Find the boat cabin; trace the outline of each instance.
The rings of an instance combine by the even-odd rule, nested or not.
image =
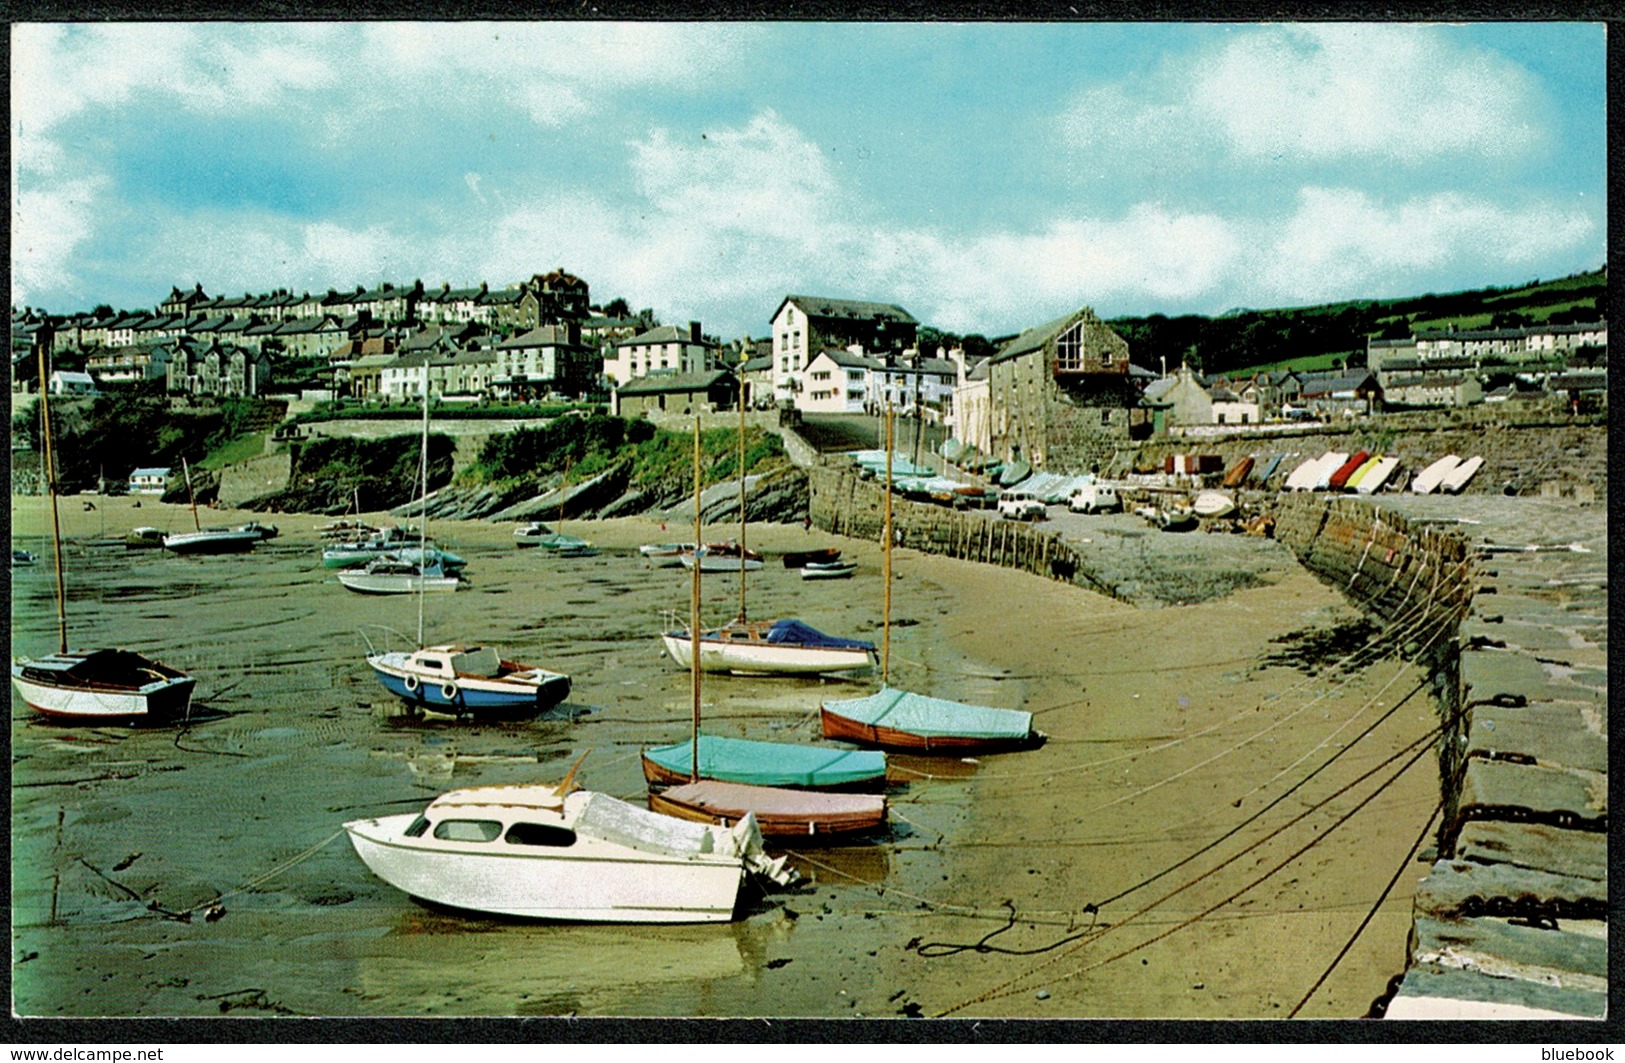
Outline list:
[[[499,653],[494,647],[436,647],[413,654],[412,664],[415,671],[430,672],[447,680],[463,675],[494,677],[499,673],[502,663]]]

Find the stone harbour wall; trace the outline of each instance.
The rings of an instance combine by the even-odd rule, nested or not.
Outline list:
[[[1431,671],[1433,702],[1442,726],[1437,746],[1441,791],[1441,818],[1432,868],[1415,895],[1407,968],[1375,1010],[1391,1018],[1602,1018],[1607,1004],[1607,917],[1606,529],[1594,548],[1574,549],[1560,544],[1474,545],[1457,532],[1435,529],[1379,503],[1308,496],[1281,497],[1276,532],[1310,570],[1387,623],[1411,625],[1403,648]],[[1543,522],[1534,527],[1492,527],[1491,537],[1530,536]]]

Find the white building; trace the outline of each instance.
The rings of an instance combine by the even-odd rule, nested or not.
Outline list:
[[[879,365],[856,349],[842,350],[826,349],[817,353],[807,365],[802,376],[803,388],[795,397],[796,408],[804,412],[827,413],[862,413],[869,410],[872,397],[872,375]]]
[[[162,495],[167,488],[171,470],[167,467],[146,467],[133,470],[129,477],[128,486],[129,492],[133,494],[151,494]]]
[[[86,372],[62,370],[52,371],[49,381],[49,392],[54,395],[94,395],[99,393],[95,380]]]
[[[685,330],[673,325],[658,326],[616,343],[613,357],[604,359],[603,372],[618,387],[649,374],[662,371],[681,374],[698,374],[721,367],[717,345],[703,339],[700,322],[691,322]]]

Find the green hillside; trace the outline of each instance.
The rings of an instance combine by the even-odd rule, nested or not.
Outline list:
[[[1479,329],[1596,321],[1605,317],[1607,279],[1605,268],[1550,281],[1533,281],[1525,285],[1395,299],[1350,301],[1316,306],[1267,310],[1240,309],[1215,318],[1197,315],[1122,317],[1108,323],[1128,341],[1133,363],[1157,371],[1164,361],[1170,370],[1183,362],[1208,374],[1233,373],[1270,369],[1320,369],[1363,364],[1369,338],[1402,338],[1414,332],[1452,328]]]

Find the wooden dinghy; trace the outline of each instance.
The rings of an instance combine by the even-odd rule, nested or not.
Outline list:
[[[1325,487],[1333,491],[1342,491],[1349,480],[1371,457],[1370,453],[1365,450],[1361,450],[1347,457],[1341,464],[1337,466],[1327,479]]]
[[[682,819],[731,827],[753,814],[763,835],[777,839],[816,838],[869,831],[881,827],[886,821],[887,804],[884,796],[869,794],[827,793],[706,780],[678,785],[648,796],[649,810]]]
[[[1043,743],[1045,736],[1033,729],[1031,712],[971,705],[885,687],[875,694],[864,698],[824,702],[821,706],[821,723],[824,737],[888,749],[922,753],[963,754],[1028,749]]]
[[[787,569],[797,569],[806,567],[813,564],[831,564],[837,562],[841,555],[841,550],[836,548],[825,548],[813,550],[789,552],[783,555],[783,566]]]
[[[702,735],[698,739],[698,775],[702,779],[813,790],[876,790],[884,788],[886,771],[885,755],[879,752],[767,742]],[[642,764],[647,783],[658,786],[674,786],[692,781],[694,758],[691,740],[643,751]]]
[[[1248,455],[1239,461],[1224,475],[1221,485],[1226,488],[1235,488],[1242,484],[1255,467],[1256,459]]]

